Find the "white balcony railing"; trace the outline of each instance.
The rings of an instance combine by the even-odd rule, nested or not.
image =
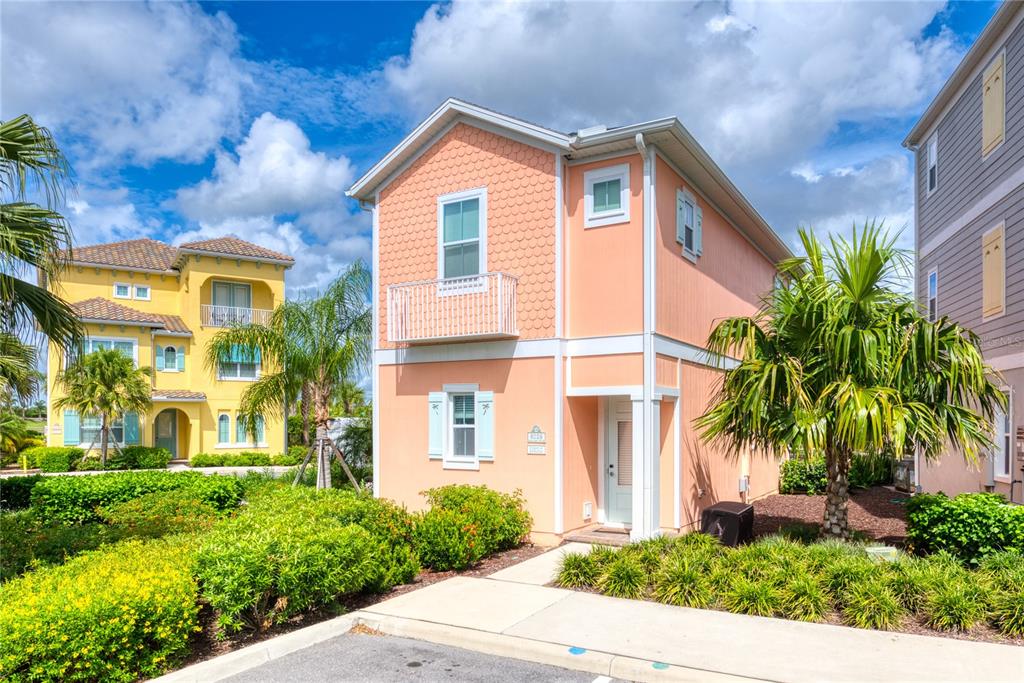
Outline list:
[[[448,339],[497,338],[515,337],[519,335],[516,311],[518,278],[504,273],[488,273],[469,277],[423,281],[390,285],[387,291],[387,337],[391,343],[409,343]]]
[[[265,324],[269,322],[272,311],[265,309],[256,309],[205,304],[201,306],[202,325],[209,327],[228,327],[234,325]]]

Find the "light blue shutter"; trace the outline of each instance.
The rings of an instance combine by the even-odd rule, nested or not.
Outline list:
[[[245,421],[240,416],[236,416],[236,432],[235,439],[236,443],[247,443],[248,437]]]
[[[165,370],[165,365],[164,350],[162,346],[156,345],[156,367],[157,371],[161,371]]]
[[[443,457],[444,432],[445,428],[445,411],[447,396],[444,392],[430,392],[428,396],[428,420],[429,426],[428,449],[428,456],[432,459],[439,459]]]
[[[80,442],[80,422],[77,412],[70,410],[64,412],[64,446],[78,445]]]
[[[137,414],[133,412],[129,412],[124,414],[124,437],[126,445],[138,445],[140,441],[139,419]]]
[[[185,366],[185,352],[184,345],[180,345],[177,350],[177,370],[180,372],[184,372]]]
[[[697,206],[695,208],[695,229],[694,242],[695,252],[698,256],[702,254],[702,217],[703,213],[701,207]]]
[[[263,416],[258,416],[256,419],[256,441],[261,444],[265,442],[265,434],[264,429],[265,425]]]
[[[476,452],[479,460],[494,460],[494,418],[493,391],[477,391],[475,395]]]
[[[677,191],[676,229],[676,242],[684,246],[685,242],[685,206],[682,194]]]

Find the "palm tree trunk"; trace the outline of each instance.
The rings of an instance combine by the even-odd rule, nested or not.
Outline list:
[[[308,382],[303,382],[301,390],[300,407],[302,419],[302,434],[303,444],[307,446],[310,445],[310,417],[312,410],[311,390]]]
[[[106,414],[102,415],[101,432],[101,469],[105,470],[106,466],[108,446],[108,420]]]
[[[317,474],[316,489],[332,489],[331,464],[333,457],[333,449],[329,442],[329,438],[326,424],[321,425],[318,423],[316,431],[317,467]]]
[[[848,522],[849,478],[850,456],[848,452],[826,449],[827,478],[825,510],[821,535],[832,538],[848,539],[850,535]]]

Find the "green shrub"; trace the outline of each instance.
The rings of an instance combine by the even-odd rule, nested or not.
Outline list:
[[[29,507],[31,492],[35,485],[43,478],[39,475],[12,477],[0,479],[0,510],[19,510]]]
[[[890,455],[883,453],[875,455],[855,455],[851,460],[848,476],[849,486],[856,488],[869,488],[874,486],[892,484],[896,460]]]
[[[722,596],[722,605],[731,612],[759,616],[772,616],[781,610],[782,602],[781,593],[771,581],[752,579],[742,576],[737,576],[732,578]]]
[[[588,588],[594,586],[599,576],[599,568],[589,553],[565,553],[561,559],[557,573],[556,583],[565,588]]]
[[[934,585],[924,601],[923,610],[926,624],[933,629],[945,631],[967,631],[985,618],[987,611],[987,593],[980,584],[972,580],[955,580]]]
[[[106,523],[123,529],[133,535],[156,537],[171,533],[200,531],[210,528],[219,516],[218,510],[211,504],[202,500],[189,490],[180,489],[168,491],[159,491],[143,495],[135,499],[113,504],[98,510],[98,514]]]
[[[699,559],[694,559],[681,554],[675,554],[667,559],[655,578],[654,587],[654,598],[664,603],[687,607],[700,608],[706,607],[713,602],[712,588],[706,574],[706,565]]]
[[[1017,551],[1009,550],[986,555],[979,563],[978,570],[988,578],[997,590],[1007,590],[1024,586],[1024,555]]]
[[[849,625],[861,628],[884,630],[890,630],[898,626],[903,613],[903,608],[898,597],[880,577],[869,577],[850,584],[844,591],[842,613],[844,621]]]
[[[1004,550],[1013,550],[1024,554],[1024,506],[1008,505],[1000,495],[985,493],[959,494],[951,499],[943,494],[916,495],[906,503],[907,515],[907,536],[914,549],[919,552],[932,553],[942,550],[948,551],[967,564],[976,565],[987,555]]]
[[[84,452],[81,448],[73,447],[56,447],[38,446],[23,450],[21,455],[27,459],[28,463],[44,472],[59,473],[71,471],[76,464],[83,458]]]
[[[415,527],[415,547],[423,565],[439,571],[464,569],[478,562],[484,555],[485,546],[481,539],[478,527],[466,513],[436,507],[418,516]]]
[[[132,535],[121,530],[95,523],[71,526],[60,524],[48,524],[39,520],[28,509],[0,515],[0,580],[9,580],[34,567],[59,564],[85,551],[93,550],[106,543],[113,543]]]
[[[215,467],[223,465],[225,456],[221,454],[198,453],[191,456],[188,464],[192,467]]]
[[[827,471],[824,460],[820,458],[812,458],[808,459],[795,457],[783,462],[780,467],[780,473],[779,490],[781,494],[805,493],[812,495],[823,492],[827,484]]]
[[[382,544],[363,527],[340,522],[309,501],[304,505],[291,506],[271,505],[246,510],[234,518],[220,522],[206,537],[197,556],[197,573],[203,585],[203,595],[217,611],[219,625],[229,632],[245,628],[260,631],[306,609],[331,604],[341,596],[359,592],[380,581]]]
[[[934,565],[912,556],[903,556],[897,561],[889,565],[885,578],[889,587],[908,611],[916,612],[922,608],[925,598],[933,587],[941,581],[944,571]]]
[[[192,573],[190,545],[160,541],[128,541],[77,557],[62,566],[35,570],[0,587],[0,679],[12,681],[49,680],[76,681],[131,681],[154,677],[173,667],[187,655],[190,636],[198,630],[198,589]]]
[[[43,478],[31,491],[31,508],[41,519],[68,524],[99,520],[97,509],[137,498],[149,493],[179,489],[187,490],[203,501],[220,510],[237,506],[241,499],[242,485],[235,477],[186,472],[151,471],[110,473],[84,476]]]
[[[1019,637],[1024,636],[1024,588],[1018,586],[1017,588],[1004,591],[997,594],[992,601],[992,620],[995,627],[1003,634],[1010,637]]]
[[[219,453],[215,454],[201,453],[193,455],[190,459],[189,463],[191,467],[264,467],[274,465],[287,465],[298,464],[293,462],[285,455],[272,455],[268,453],[257,451],[242,451],[237,453]]]
[[[612,561],[618,556],[618,549],[610,546],[599,544],[592,545],[589,555],[600,572]]]
[[[163,469],[167,467],[172,458],[172,453],[167,449],[162,447],[128,446],[122,449],[124,456],[131,464],[131,468],[144,469]]]
[[[607,596],[636,599],[642,597],[646,589],[647,583],[647,575],[637,556],[621,553],[605,566],[597,584],[598,589]]]
[[[519,490],[509,495],[482,486],[448,485],[423,492],[432,508],[464,513],[477,528],[483,556],[518,546],[528,534],[532,526],[532,518],[525,508],[525,502]]]
[[[830,607],[828,597],[819,580],[809,572],[793,577],[782,587],[781,606],[781,612],[786,618],[810,622],[819,621],[828,613]]]
[[[878,577],[882,567],[866,557],[856,556],[838,557],[822,568],[821,572],[825,585],[833,596],[840,597],[849,587],[866,583]]]
[[[271,464],[277,466],[295,466],[300,464],[304,458],[307,451],[306,447],[300,446],[297,447],[293,446],[288,448],[287,452],[274,455],[271,459]]]

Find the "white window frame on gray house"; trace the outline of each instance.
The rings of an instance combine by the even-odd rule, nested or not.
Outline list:
[[[933,268],[928,272],[926,284],[926,294],[927,318],[929,322],[935,322],[938,318],[938,311],[937,304],[938,298],[937,294],[938,288],[938,272],[937,268]]]
[[[938,136],[937,132],[930,137],[926,147],[926,197],[932,194],[938,189],[938,168],[939,164],[937,148]]]
[[[997,409],[997,418],[1003,418],[996,421],[995,428],[993,458],[993,473],[995,478],[1005,482],[1012,478],[1012,466],[1014,458],[1014,448],[1013,391],[1008,387],[1004,387],[1000,389],[1007,399],[1007,409],[1003,411]]]

